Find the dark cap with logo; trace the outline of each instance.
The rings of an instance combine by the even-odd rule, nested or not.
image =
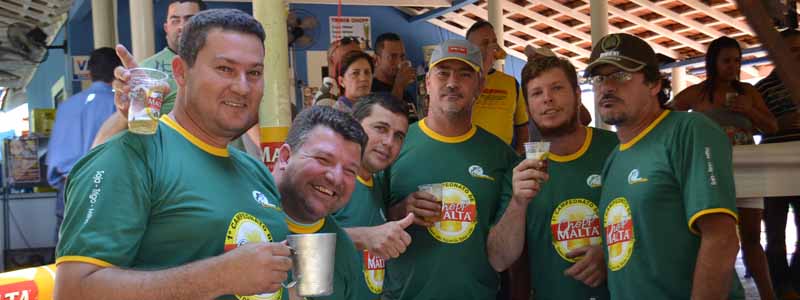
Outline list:
[[[659,66],[656,54],[652,48],[643,40],[633,35],[622,33],[615,33],[604,37],[593,47],[588,66],[586,67],[585,74],[588,76],[592,75],[594,68],[606,64],[610,64],[630,72],[636,72],[641,70],[648,66],[658,67]]]

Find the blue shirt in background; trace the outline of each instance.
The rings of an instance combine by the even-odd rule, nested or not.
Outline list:
[[[64,178],[69,172],[74,164],[91,149],[92,142],[104,121],[115,112],[114,95],[110,84],[100,81],[96,81],[87,89],[71,97],[57,108],[55,123],[51,135],[48,148],[47,161],[48,166],[47,175],[49,184],[60,190],[64,187]]]

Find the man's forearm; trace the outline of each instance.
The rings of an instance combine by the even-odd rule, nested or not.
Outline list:
[[[703,233],[703,234],[694,272],[692,296],[692,299],[727,299],[733,278],[734,266],[736,257],[738,250],[738,239],[735,233],[735,228],[729,234],[709,236],[711,234]]]
[[[214,259],[207,259],[182,266],[158,271],[138,271],[115,268],[99,268],[93,265],[82,263],[63,263],[58,266],[56,280],[55,299],[69,299],[98,300],[111,299],[122,300],[129,299],[133,300],[144,299],[213,299],[225,293],[220,285],[224,272],[218,269]]]
[[[495,270],[499,272],[503,271],[518,259],[522,251],[525,239],[525,226],[526,208],[517,204],[512,200],[498,223],[490,229],[487,244],[487,250],[490,263]]]
[[[403,99],[403,96],[405,89],[406,88],[401,85],[397,84],[394,84],[392,88],[392,90],[391,94],[398,99],[403,100],[404,103],[405,101],[405,99]]]
[[[369,228],[367,227],[351,227],[349,228],[344,228],[344,230],[348,235],[353,242],[357,250],[363,250],[367,248],[367,242],[368,238],[367,236]]]
[[[118,133],[123,131],[127,129],[127,119],[118,111],[116,111],[103,123],[96,136],[92,144],[92,148],[104,143],[110,138]]]

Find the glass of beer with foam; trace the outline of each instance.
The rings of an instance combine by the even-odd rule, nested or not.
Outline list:
[[[157,128],[160,111],[164,98],[169,91],[168,76],[167,74],[158,70],[147,68],[134,68],[130,70],[130,79],[128,82],[131,87],[128,97],[130,102],[128,116],[128,123],[129,131],[138,134],[154,134]]]
[[[427,184],[419,185],[418,188],[419,191],[426,192],[433,195],[438,203],[439,203],[441,208],[443,200],[443,185],[440,183],[434,183],[432,184]],[[439,216],[427,217],[422,218],[427,222],[433,223],[441,221],[442,213],[441,215],[441,211]]]

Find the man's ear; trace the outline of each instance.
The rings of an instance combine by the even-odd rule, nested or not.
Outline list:
[[[186,83],[186,72],[188,71],[188,67],[185,61],[181,57],[176,55],[172,60],[172,64],[173,76],[178,86],[184,87]]]
[[[288,164],[292,154],[292,150],[290,145],[284,143],[279,149],[279,153],[278,158],[274,167],[278,170],[285,170],[285,169]]]
[[[663,80],[660,78],[655,81],[650,83],[649,82],[650,88],[650,95],[653,96],[657,96],[661,90],[662,88],[662,84]]]

